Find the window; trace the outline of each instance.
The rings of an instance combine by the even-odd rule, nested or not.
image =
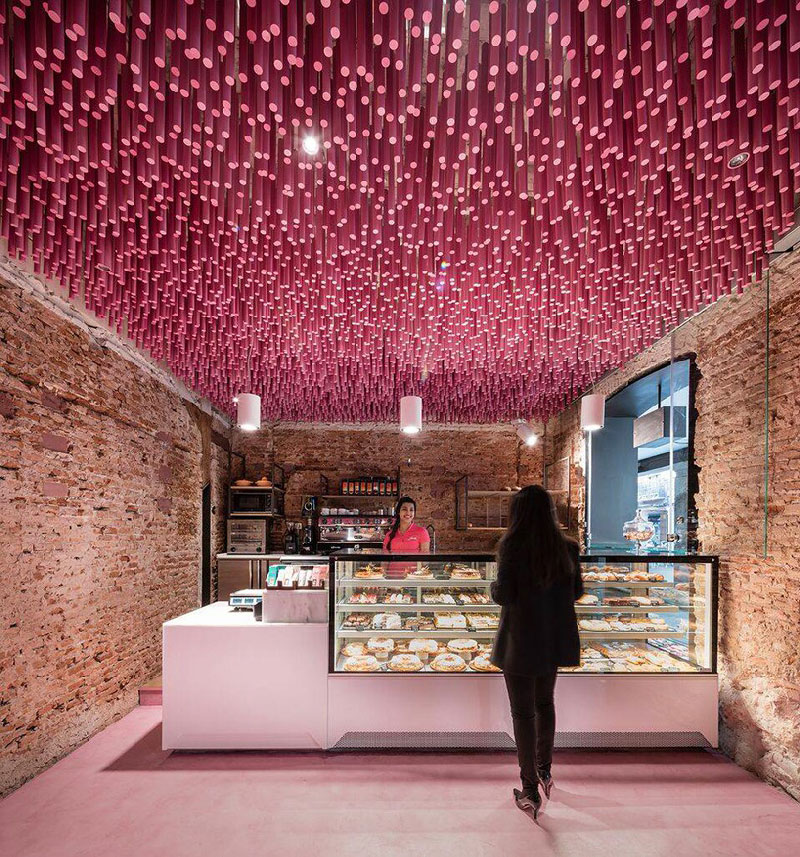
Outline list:
[[[694,548],[692,473],[692,361],[684,359],[663,367],[629,384],[606,401],[605,427],[587,437],[587,542],[590,549],[610,548],[626,550],[631,547],[622,537],[623,524],[634,518],[638,510],[655,527],[652,539],[645,547],[661,551],[673,548],[683,553]]]

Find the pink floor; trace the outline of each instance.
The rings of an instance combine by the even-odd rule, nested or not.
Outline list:
[[[306,755],[245,753],[171,754],[160,751],[160,707],[141,707],[0,803],[0,853],[5,857],[102,857],[210,855],[302,855],[359,857],[517,855],[685,857],[800,855],[800,805],[715,754],[700,752],[640,753],[559,753],[553,769],[559,786],[538,827],[510,802],[516,764],[509,755]]]

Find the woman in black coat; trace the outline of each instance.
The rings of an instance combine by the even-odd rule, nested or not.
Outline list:
[[[509,526],[498,547],[498,575],[492,586],[492,598],[503,607],[491,661],[503,671],[509,697],[523,790],[514,790],[515,801],[523,809],[532,809],[536,818],[542,801],[538,788],[540,781],[548,798],[553,783],[550,771],[555,730],[554,691],[558,667],[580,665],[580,644],[574,601],[583,594],[578,545],[563,536],[558,526],[551,497],[540,485],[524,487],[512,498],[509,513]]]

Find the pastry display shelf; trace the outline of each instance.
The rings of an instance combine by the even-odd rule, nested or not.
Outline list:
[[[344,613],[373,612],[430,612],[434,611],[455,612],[499,612],[501,608],[496,604],[467,604],[457,603],[451,604],[403,603],[354,604],[350,603],[338,603],[336,607],[337,612]]]
[[[584,588],[625,588],[647,589],[652,588],[665,588],[674,589],[675,584],[669,581],[661,581],[659,582],[651,581],[589,581],[583,579]],[[680,592],[683,590],[676,590]]]
[[[686,631],[667,631],[659,629],[660,630],[642,631],[588,631],[580,630],[579,634],[582,642],[592,642],[637,640],[644,640],[674,638],[682,638],[686,636]]]
[[[357,675],[428,675],[438,676],[459,675],[471,675],[475,676],[486,675],[498,675],[500,671],[486,671],[467,668],[459,671],[441,671],[432,669],[429,664],[424,665],[422,669],[413,671],[396,671],[388,668],[388,663],[383,665],[378,670],[366,671],[357,671],[351,672],[344,670],[343,665],[345,659],[340,657],[337,667],[337,673],[350,676]]]
[[[492,581],[483,579],[431,578],[364,578],[346,577],[337,579],[338,584],[363,587],[374,587],[395,586],[403,588],[408,588],[422,586],[428,586],[438,588],[472,586],[490,587]]]
[[[583,605],[575,605],[576,614],[606,614],[610,613],[621,614],[643,614],[663,612],[677,612],[684,608],[675,605],[625,606]]]
[[[379,636],[390,637],[394,639],[458,639],[462,638],[483,639],[493,639],[496,634],[496,629],[488,630],[471,631],[463,628],[457,629],[415,630],[365,629],[366,630],[344,629],[339,628],[337,632],[338,637],[344,639],[362,639]],[[664,636],[660,632],[658,636]]]

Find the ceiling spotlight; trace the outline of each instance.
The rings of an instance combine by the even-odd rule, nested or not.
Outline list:
[[[735,169],[741,167],[749,160],[750,156],[749,152],[743,151],[738,153],[731,158],[728,163],[729,168]]]
[[[311,134],[307,134],[302,141],[302,147],[306,154],[313,156],[318,155],[320,148],[320,142],[318,138]]]
[[[520,422],[517,427],[516,433],[521,442],[527,446],[532,447],[538,442],[538,436],[532,427],[526,422]]]

